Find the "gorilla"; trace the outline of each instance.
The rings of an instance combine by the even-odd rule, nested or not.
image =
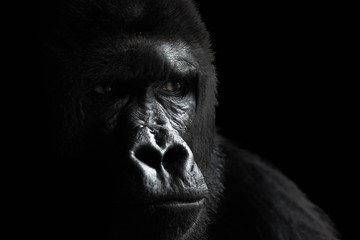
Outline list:
[[[41,76],[46,96],[46,143],[44,150],[51,167],[54,181],[50,186],[49,197],[51,215],[49,239],[58,237],[70,239],[142,239],[150,240],[235,239],[268,240],[336,240],[338,235],[327,215],[305,197],[295,184],[274,167],[256,155],[240,149],[233,142],[219,135],[215,122],[215,112],[217,104],[217,77],[209,35],[194,2],[187,0],[46,0],[38,5],[38,37],[41,55]]]

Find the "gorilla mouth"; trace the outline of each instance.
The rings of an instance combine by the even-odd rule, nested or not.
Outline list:
[[[177,200],[173,199],[175,200],[167,200],[154,202],[144,205],[147,206],[157,209],[163,208],[161,209],[167,209],[171,211],[182,211],[182,210],[199,208],[203,205],[204,201],[204,199],[196,200],[198,201],[189,200],[185,199],[187,200],[181,199],[182,200]]]
[[[164,195],[160,196],[149,196],[143,201],[138,202],[138,206],[142,207],[146,207],[167,208],[171,208],[178,209],[192,207],[201,207],[205,200],[206,195],[207,191],[201,192],[203,191],[199,191],[199,192],[184,193]]]

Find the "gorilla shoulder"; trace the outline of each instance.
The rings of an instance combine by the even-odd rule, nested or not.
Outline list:
[[[238,239],[236,238],[267,240],[272,239],[283,240],[287,239],[296,240],[312,239],[313,240],[336,240],[337,233],[330,220],[324,212],[310,201],[306,197],[299,189],[294,182],[289,179],[280,171],[268,161],[255,154],[245,150],[241,149],[229,140],[219,135],[218,140],[220,152],[219,157],[226,159],[224,165],[224,187],[225,189],[222,203],[219,210],[218,222],[212,225],[213,236],[226,239]]]

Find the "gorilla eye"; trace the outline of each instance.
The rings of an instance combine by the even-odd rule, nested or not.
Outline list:
[[[169,92],[178,92],[182,90],[183,88],[182,84],[179,82],[175,82],[170,81],[166,82],[162,87],[162,90]]]
[[[103,95],[109,94],[111,92],[112,88],[110,85],[103,85],[99,84],[95,86],[93,90],[97,93]]]

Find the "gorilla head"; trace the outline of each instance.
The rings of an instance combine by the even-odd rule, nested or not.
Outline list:
[[[208,220],[209,213],[214,211],[222,191],[221,174],[221,159],[214,156],[215,127],[216,79],[208,35],[191,1],[138,1],[78,1],[44,1],[44,20],[41,24],[44,61],[44,76],[49,94],[49,128],[53,136],[52,153],[61,163],[70,168],[71,189],[76,197],[68,207],[76,212],[81,226],[97,226],[90,231],[101,229],[112,238],[128,234],[134,239],[180,239],[187,235],[201,235]]]

